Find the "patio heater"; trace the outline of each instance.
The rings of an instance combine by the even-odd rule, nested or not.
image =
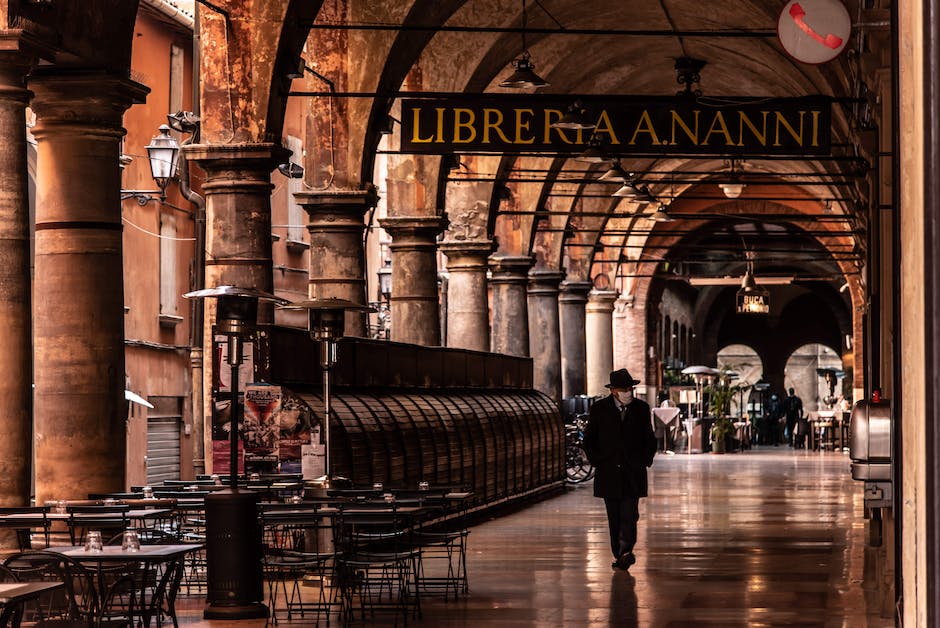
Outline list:
[[[323,402],[324,406],[321,435],[324,447],[324,476],[320,478],[323,488],[330,488],[332,477],[330,450],[330,416],[331,410],[330,371],[337,361],[338,355],[338,340],[343,337],[346,311],[375,312],[372,307],[337,298],[322,298],[281,305],[279,309],[290,310],[308,310],[308,332],[313,340],[320,342],[320,363],[323,373]]]
[[[287,302],[275,296],[255,289],[227,285],[185,293],[183,298],[196,299],[216,298],[216,332],[227,337],[227,363],[231,369],[229,487],[206,496],[207,607],[204,611],[204,619],[259,619],[268,617],[268,609],[264,604],[261,531],[257,516],[259,494],[238,487],[239,371],[244,343],[255,331],[259,301]]]

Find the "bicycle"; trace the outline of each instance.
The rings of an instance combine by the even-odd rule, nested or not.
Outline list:
[[[589,460],[583,447],[584,433],[587,423],[587,415],[580,415],[573,418],[571,422],[565,424],[566,460],[566,478],[569,483],[576,484],[586,482],[594,477],[595,469]]]

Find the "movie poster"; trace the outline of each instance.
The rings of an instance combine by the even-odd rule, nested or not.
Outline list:
[[[303,473],[303,451],[311,444],[313,425],[312,412],[309,406],[298,396],[283,388],[283,395],[277,419],[279,430],[279,452],[280,472],[285,473]]]
[[[282,391],[279,386],[253,384],[246,387],[244,399],[244,424],[242,433],[245,450],[245,465],[247,472],[274,473],[278,471],[279,426],[278,418],[282,400]]]

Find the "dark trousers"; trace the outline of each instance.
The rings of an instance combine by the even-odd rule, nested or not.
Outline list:
[[[625,497],[623,498],[604,498],[609,527],[611,547],[614,558],[618,558],[625,553],[632,552],[637,539],[637,524],[639,517],[639,497]]]

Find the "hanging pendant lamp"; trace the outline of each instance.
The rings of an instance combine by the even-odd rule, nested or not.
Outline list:
[[[522,52],[521,56],[512,62],[514,69],[513,73],[506,79],[498,84],[500,87],[517,89],[534,88],[540,88],[550,85],[547,81],[536,74],[534,70],[536,65],[531,61],[529,52],[526,45],[525,30],[527,26],[527,13],[525,4],[525,0],[522,0]]]

